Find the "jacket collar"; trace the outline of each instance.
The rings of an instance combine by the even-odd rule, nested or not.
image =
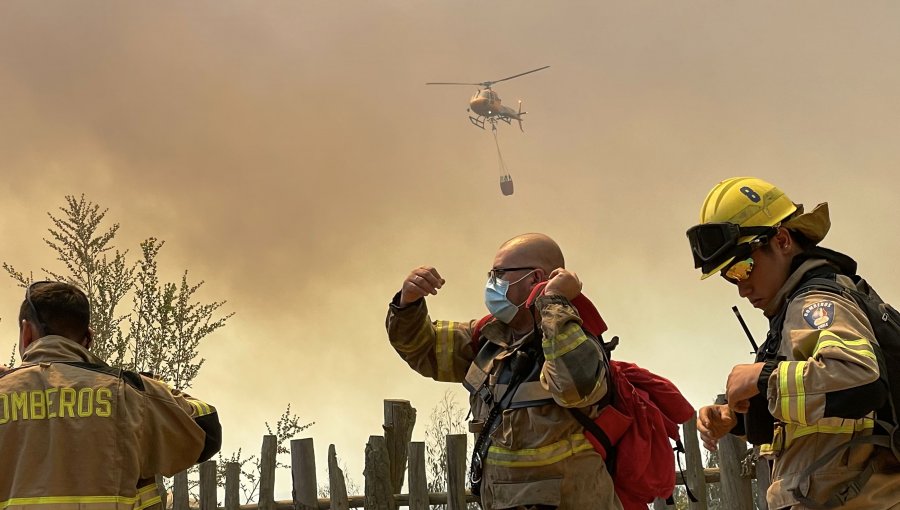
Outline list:
[[[96,364],[107,365],[104,361],[89,351],[82,345],[67,338],[56,335],[49,335],[41,338],[32,343],[25,351],[23,357],[23,362],[30,363],[34,363],[58,361],[78,361]]]
[[[815,247],[794,257],[791,266],[791,274],[769,304],[764,311],[764,315],[770,319],[778,315],[779,311],[784,307],[789,296],[805,281],[813,277],[831,274],[843,274],[849,276],[854,276],[858,265],[851,257],[827,248]]]

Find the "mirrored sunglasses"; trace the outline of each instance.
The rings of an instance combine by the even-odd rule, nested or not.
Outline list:
[[[722,272],[722,276],[726,279],[734,283],[740,282],[749,279],[751,273],[754,266],[754,261],[752,257],[747,257],[746,259],[740,260],[734,263]]]

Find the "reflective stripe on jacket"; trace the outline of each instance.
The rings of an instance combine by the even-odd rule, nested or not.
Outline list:
[[[45,336],[26,348],[22,365],[0,374],[0,451],[3,467],[0,471],[0,510],[141,510],[159,503],[160,498],[153,478],[158,474],[170,476],[210,457],[218,451],[221,441],[221,431],[215,407],[168,387],[165,383],[133,373],[111,368],[79,344],[59,336]]]
[[[763,446],[760,452],[774,460],[773,480],[767,495],[769,508],[801,508],[790,489],[798,486],[814,501],[823,502],[845,483],[855,478],[865,467],[874,462],[883,467],[864,486],[861,494],[840,508],[845,510],[900,508],[900,472],[890,452],[865,444],[853,446],[807,478],[801,474],[825,454],[855,437],[872,435],[874,413],[855,419],[835,416],[841,393],[878,381],[879,370],[872,344],[877,343],[866,315],[853,300],[834,293],[818,290],[805,292],[784,303],[812,269],[825,267],[826,261],[812,258],[800,265],[777,295],[767,314],[780,302],[786,306],[779,353],[784,359],[776,364],[768,378],[767,394],[770,413],[779,421],[772,444]],[[854,285],[848,276],[838,276],[838,282],[845,286]]]
[[[604,510],[621,508],[604,462],[584,436],[582,427],[564,407],[579,407],[596,417],[596,404],[606,395],[608,365],[598,341],[583,332],[577,312],[563,297],[540,297],[536,305],[541,315],[543,363],[520,385],[510,408],[503,412],[485,461],[482,503],[487,510],[539,504],[557,506],[562,510]],[[476,354],[472,336],[476,322],[431,321],[424,298],[401,309],[396,295],[389,309],[385,323],[391,344],[401,357],[420,374],[441,381],[464,383],[472,394],[472,431],[476,433],[490,411],[483,397],[495,400],[503,395],[509,381],[508,360],[526,339],[511,343],[512,333],[507,326],[497,321],[488,322],[480,332],[481,342],[492,353],[487,359],[475,364]]]

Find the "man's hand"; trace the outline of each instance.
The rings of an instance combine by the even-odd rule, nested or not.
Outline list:
[[[571,301],[573,299],[581,293],[582,285],[576,274],[560,267],[551,272],[548,278],[548,282],[544,290],[544,295],[560,295]]]
[[[741,364],[734,366],[727,379],[726,388],[726,392],[727,400],[731,408],[739,412],[746,412],[749,408],[749,399],[759,393],[758,384],[758,380],[761,372],[764,366],[763,362],[749,364]]]
[[[402,284],[399,302],[400,307],[406,306],[430,294],[435,295],[445,282],[435,268],[430,266],[422,266],[413,270],[407,277]]]
[[[699,410],[697,422],[697,428],[699,432],[705,448],[710,451],[716,451],[718,440],[734,428],[737,423],[737,419],[733,410],[727,405],[712,405],[703,407]]]

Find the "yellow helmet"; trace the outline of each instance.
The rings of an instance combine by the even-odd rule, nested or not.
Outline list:
[[[700,224],[688,230],[687,234],[691,244],[696,268],[702,268],[704,279],[718,272],[734,260],[740,245],[748,244],[763,235],[774,235],[774,228],[795,213],[799,208],[779,188],[761,179],[749,177],[738,177],[721,181],[709,192],[700,211]]]

